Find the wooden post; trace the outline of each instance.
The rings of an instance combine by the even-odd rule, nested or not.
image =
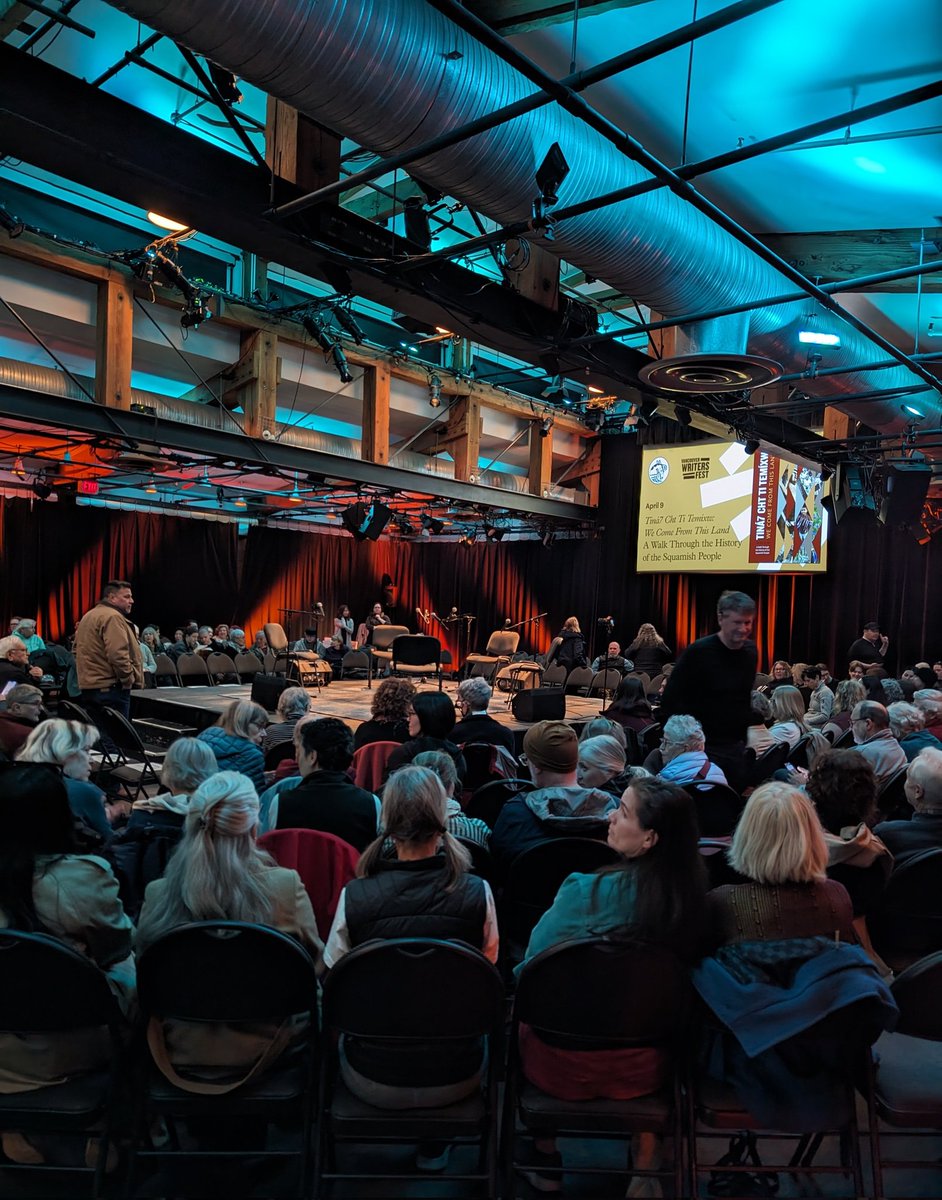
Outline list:
[[[481,422],[480,401],[475,395],[469,395],[457,403],[452,419],[449,423],[449,434],[455,434],[454,439],[449,448],[455,464],[455,476],[457,480],[468,482],[473,474],[477,478],[480,452]]]
[[[259,439],[265,429],[275,430],[277,387],[280,377],[281,363],[277,356],[277,336],[267,330],[246,331],[242,338],[242,351],[239,361],[228,375],[223,400],[227,407],[232,408],[241,405],[243,412],[243,425],[246,436]]]
[[[541,435],[542,420],[535,420],[530,423],[529,440],[529,457],[528,490],[532,495],[541,497],[551,481],[553,432],[551,427],[545,437]]]
[[[363,396],[361,454],[363,460],[386,465],[389,460],[389,433],[390,371],[386,364],[377,362],[374,366],[365,368],[363,376]]]
[[[306,190],[313,190],[337,181],[340,175],[340,138],[283,101],[268,97],[266,122],[266,161],[275,175]],[[340,200],[336,196],[331,203],[338,204]]]
[[[131,403],[131,374],[133,335],[133,304],[130,290],[121,278],[113,277],[100,281],[97,290],[96,340],[96,401],[102,405],[128,410]]]

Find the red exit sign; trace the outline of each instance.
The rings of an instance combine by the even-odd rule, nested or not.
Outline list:
[[[77,484],[77,489],[79,494],[88,495],[97,495],[99,491],[99,484],[97,480],[93,479],[79,480]]]

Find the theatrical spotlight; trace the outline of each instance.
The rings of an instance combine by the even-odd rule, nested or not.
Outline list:
[[[330,355],[340,379],[343,384],[348,384],[352,382],[354,377],[350,371],[343,348],[341,347],[339,343],[335,343],[330,350]]]
[[[432,408],[437,408],[441,406],[441,400],[442,382],[441,378],[437,373],[433,373],[429,377],[428,383],[429,403]]]
[[[541,438],[545,438],[548,437],[551,430],[553,428],[554,422],[553,418],[549,417],[546,417],[542,420],[539,432]]]
[[[417,196],[408,196],[405,201],[403,207],[403,220],[406,239],[414,244],[424,252],[428,252],[431,246],[432,236],[429,215],[421,198]]]
[[[484,527],[485,536],[488,540],[498,542],[502,541],[506,533],[506,529],[497,527],[486,523]]]
[[[41,500],[46,501],[54,491],[52,487],[47,481],[45,474],[40,474],[33,481],[31,487],[32,492]]]
[[[547,528],[541,533],[541,540],[544,547],[549,548],[553,543],[555,539],[555,530]]]
[[[241,103],[243,96],[237,85],[237,77],[231,72],[219,66],[207,58],[206,63],[211,80],[225,103],[230,106]]]
[[[433,534],[441,534],[445,526],[445,522],[426,513],[420,515],[420,521],[423,529],[429,530]]]
[[[340,303],[331,306],[332,313],[338,322],[353,339],[357,345],[361,345],[365,339],[365,334],[350,310]]]
[[[8,234],[11,240],[20,236],[24,231],[24,223],[10,213],[0,204],[0,225]]]
[[[760,446],[759,440],[752,436],[740,433],[738,439],[742,445],[744,450],[747,455],[753,455],[759,450]]]
[[[476,543],[478,536],[477,531],[471,530],[465,533],[459,540],[460,545],[472,546]]]
[[[326,356],[330,357],[342,383],[347,384],[353,381],[353,377],[351,373],[342,347],[339,342],[321,322],[315,314],[310,312],[300,316],[301,324],[311,337],[316,341]]]

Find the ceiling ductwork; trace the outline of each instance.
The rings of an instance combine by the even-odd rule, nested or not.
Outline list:
[[[401,152],[530,94],[534,86],[509,65],[422,0],[286,0],[274,5],[254,0],[120,0],[118,7],[381,156]],[[691,324],[685,332],[690,352],[757,355],[779,362],[790,372],[802,372],[810,361],[796,334],[815,306],[811,300],[764,307],[763,300],[796,291],[794,283],[668,188],[663,188],[560,223],[550,248],[568,261],[667,318],[755,303],[746,316]],[[576,116],[553,103],[467,140],[409,167],[424,181],[504,224],[528,217],[536,192],[535,173],[550,146],[557,141],[572,168],[558,192],[563,206],[644,181],[649,174]],[[857,395],[878,389],[926,389],[926,382],[904,366],[802,380],[802,391],[828,398],[868,424],[888,432],[908,426],[899,397],[840,403],[840,395]],[[884,360],[887,353],[858,331],[843,324],[840,347],[829,348],[822,366],[838,367]],[[942,406],[938,392],[923,390],[917,400],[929,423],[940,424]],[[836,317],[825,316],[828,327],[842,325]]]

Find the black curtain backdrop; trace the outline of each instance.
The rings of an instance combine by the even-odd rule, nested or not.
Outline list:
[[[596,618],[612,614],[621,644],[631,641],[641,621],[652,621],[676,651],[715,628],[715,601],[724,588],[740,589],[757,598],[760,665],[767,668],[777,656],[792,661],[826,661],[837,674],[846,669],[846,649],[868,619],[879,619],[890,638],[888,665],[892,672],[923,657],[933,662],[942,652],[935,607],[942,578],[942,540],[920,547],[910,533],[881,527],[873,517],[853,512],[831,534],[828,573],[822,576],[778,575],[639,574],[635,573],[641,446],[636,436],[603,438],[600,511],[604,527],[598,539],[583,541],[477,543],[472,547],[423,540],[356,543],[349,535],[313,534],[254,526],[242,540],[232,524],[9,499],[0,504],[0,567],[3,579],[2,628],[12,615],[37,617],[40,635],[52,641],[67,637],[109,577],[129,578],[137,595],[134,616],[140,626],[155,621],[168,634],[184,621],[242,623],[249,637],[269,619],[285,624],[294,637],[307,622],[303,615],[284,616],[280,609],[309,610],[319,600],[329,614],[319,631],[329,635],[337,606],[348,603],[358,624],[381,597],[384,573],[398,586],[397,605],[388,611],[396,622],[419,630],[416,607],[446,616],[452,607],[475,616],[468,647],[434,623],[430,629],[452,652],[483,647],[491,630],[547,612],[547,618],[524,629],[520,648],[541,653],[567,616],[577,615],[597,654]]]

